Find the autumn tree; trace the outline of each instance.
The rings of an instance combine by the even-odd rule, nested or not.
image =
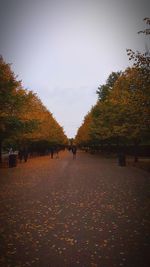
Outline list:
[[[128,68],[117,81],[113,89],[110,100],[114,104],[122,106],[124,110],[124,120],[122,120],[122,126],[125,131],[125,136],[134,143],[135,147],[143,140],[147,140],[150,135],[150,84],[148,79],[145,79],[145,76],[143,76],[143,69],[133,67],[135,68]],[[120,115],[115,114],[118,116]],[[149,74],[150,76],[150,71]],[[120,112],[121,114],[121,109]]]
[[[135,147],[142,141],[147,140],[150,135],[150,62],[149,51],[143,54],[139,52],[134,52],[130,49],[128,52],[130,59],[134,61],[133,67],[127,69],[123,72],[112,73],[108,78],[105,84],[99,87],[97,91],[98,96],[98,100],[97,104],[93,108],[91,114],[91,120],[90,125],[87,129],[87,134],[93,142],[101,143],[106,142],[114,142],[119,145],[119,144],[134,143]],[[85,128],[84,124],[79,128],[78,133],[80,133],[80,141],[82,138],[82,133],[81,129]],[[148,35],[150,33],[150,29],[138,32]],[[145,21],[147,25],[150,25],[150,19],[146,18]]]
[[[25,120],[32,119],[33,121],[37,121],[38,123],[37,127],[31,132],[26,133],[22,134],[21,139],[22,137],[22,141],[24,140],[32,142],[37,141],[48,141],[49,143],[58,144],[63,144],[66,142],[67,138],[64,133],[62,128],[59,124],[54,118],[51,112],[49,112],[38,97],[37,95],[32,92],[30,92],[30,101],[28,104],[27,110],[22,115],[22,119]]]
[[[91,140],[90,135],[90,129],[92,120],[92,116],[91,115],[92,111],[90,111],[84,118],[84,120],[80,128],[78,129],[77,134],[75,140],[75,141],[78,145],[85,146],[90,143]]]
[[[5,63],[2,57],[0,57],[0,162],[2,159],[1,153],[2,151],[2,143],[10,141],[19,144],[42,140],[47,141],[53,143],[58,143],[63,144],[67,142],[67,138],[64,133],[62,128],[53,117],[52,115],[42,103],[40,99],[31,91],[23,89],[20,81],[17,81],[17,79],[13,72],[12,72],[10,64]]]
[[[2,159],[1,153],[2,151],[2,144],[4,140],[13,136],[15,136],[21,131],[26,131],[30,130],[33,126],[34,122],[30,120],[26,121],[24,121],[20,118],[20,114],[21,114],[24,107],[27,106],[28,101],[29,97],[26,91],[22,89],[21,82],[17,80],[16,76],[14,74],[11,69],[10,64],[5,63],[1,55],[0,60],[0,162]]]
[[[119,77],[116,81],[107,99],[103,100],[99,100],[96,105],[92,109],[90,116],[90,124],[87,128],[85,123],[79,128],[77,137],[80,136],[80,141],[85,136],[89,136],[90,142],[101,144],[109,142],[113,142],[118,146],[127,144],[128,143],[134,144],[136,148],[141,141],[147,139],[150,135],[150,104],[149,83],[148,79],[145,79],[143,75],[142,69],[133,67],[125,70]],[[84,133],[83,128],[85,131]]]

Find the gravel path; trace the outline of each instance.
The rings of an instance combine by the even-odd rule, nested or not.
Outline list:
[[[0,169],[0,266],[5,267],[78,267],[146,267],[150,266],[148,262],[149,251],[148,242],[149,232],[150,226],[149,222],[150,202],[150,177],[149,173],[133,167],[118,167],[115,159],[107,159],[81,152],[78,152],[77,159],[73,160],[72,155],[68,152],[61,152],[59,159],[51,159],[47,156],[30,159],[27,163],[18,164],[17,168],[7,169]]]

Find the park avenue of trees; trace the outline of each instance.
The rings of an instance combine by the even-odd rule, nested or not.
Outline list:
[[[75,158],[68,150],[61,152],[58,160],[50,160],[49,155],[42,157],[34,157],[25,164],[19,164],[16,169],[0,168],[0,266],[5,267],[84,267],[147,267],[149,259],[149,208],[150,178],[149,173],[129,165],[125,168],[116,165],[116,159],[103,157],[80,151]],[[32,152],[44,154],[51,148],[62,148],[68,144],[75,144],[84,149],[109,151],[116,152],[118,148],[129,150],[133,146],[150,147],[150,57],[149,52],[142,54],[128,49],[128,54],[134,65],[123,72],[114,72],[110,74],[105,84],[100,86],[97,91],[98,97],[97,103],[86,116],[83,123],[79,129],[75,139],[68,140],[62,128],[34,93],[24,89],[13,73],[10,66],[0,56],[0,152],[5,151],[11,146],[16,151],[22,146],[26,147]],[[146,29],[141,33],[150,34],[150,29]],[[150,26],[150,19],[145,19],[146,24]]]
[[[112,72],[109,76],[105,84],[100,86],[97,91],[98,96],[98,100],[96,104],[88,113],[85,117],[83,123],[77,132],[76,139],[77,144],[87,149],[90,148],[104,150],[108,149],[113,151],[117,151],[121,149],[128,149],[132,147],[132,153],[135,153],[135,162],[137,159],[137,152],[140,145],[145,145],[145,147],[149,145],[150,129],[150,55],[148,50],[145,53],[135,52],[130,49],[127,49],[128,59],[133,61],[133,66],[122,72]],[[146,35],[150,35],[150,28],[138,32]],[[144,21],[149,28],[150,23],[150,18],[145,18]]]
[[[106,84],[99,86],[97,91],[98,97],[97,103],[85,117],[82,125],[78,130],[75,140],[76,144],[83,148],[106,149],[109,147],[122,148],[126,146],[134,146],[134,150],[137,152],[139,144],[149,145],[150,129],[150,59],[149,50],[144,53],[135,52],[130,49],[126,49],[130,60],[133,60],[133,66],[122,72],[112,72],[107,79]],[[2,160],[2,148],[7,148],[11,146],[16,149],[22,146],[27,146],[33,149],[45,150],[52,146],[63,146],[67,144],[68,140],[62,128],[42,103],[36,94],[23,88],[21,82],[17,80],[16,75],[12,72],[10,64],[7,64],[1,55],[0,60],[0,163]],[[146,35],[150,35],[150,28],[138,32]],[[145,18],[144,20],[148,28],[150,24],[150,18]],[[135,153],[135,158],[137,161],[137,156]]]

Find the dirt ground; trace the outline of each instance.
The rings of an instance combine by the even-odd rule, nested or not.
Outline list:
[[[52,159],[48,156],[40,157],[29,159],[27,163],[18,164],[16,168],[10,168],[0,169],[0,266],[5,267],[79,267],[146,267],[150,266],[148,262],[149,255],[150,205],[150,173],[130,166],[124,167],[118,166],[116,159],[105,158],[80,152],[77,153],[77,158],[73,160],[71,152],[66,151],[60,153],[59,159]]]

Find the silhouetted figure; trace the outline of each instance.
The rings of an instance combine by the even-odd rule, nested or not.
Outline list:
[[[56,155],[56,159],[60,158],[59,157],[59,147],[56,147],[55,151]]]
[[[76,157],[77,148],[74,144],[72,147],[73,159],[77,158]]]
[[[23,149],[19,149],[18,153],[18,157],[21,164],[23,157]]]
[[[9,168],[16,167],[17,165],[17,156],[14,152],[14,155],[13,153],[9,155]]]
[[[13,150],[13,148],[10,148],[8,154],[10,155],[14,153]]]
[[[28,149],[26,148],[23,149],[23,154],[24,162],[27,162],[28,156]]]
[[[72,149],[70,145],[69,144],[68,148],[69,153]]]
[[[52,146],[50,150],[51,159],[53,159],[54,152],[54,148]]]

